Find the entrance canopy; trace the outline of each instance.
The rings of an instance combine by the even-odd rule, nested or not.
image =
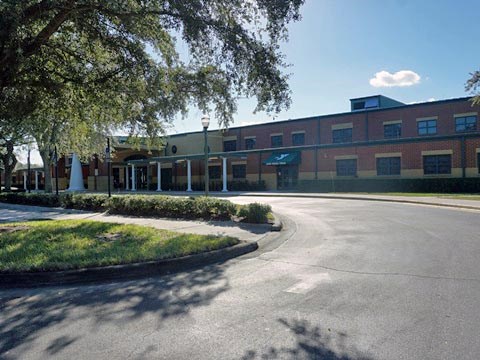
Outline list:
[[[269,158],[264,161],[263,162],[264,165],[290,165],[299,164],[300,162],[300,153],[298,152],[283,152],[279,153],[276,153],[272,154]]]

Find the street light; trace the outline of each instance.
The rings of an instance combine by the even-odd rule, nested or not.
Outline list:
[[[31,169],[30,155],[31,151],[31,145],[29,142],[27,145],[27,184],[27,189],[29,194],[31,191],[31,181],[30,177]]]
[[[205,161],[204,159],[205,165],[204,163],[205,169],[205,196],[208,196],[209,190],[209,183],[208,162],[208,139],[207,130],[209,126],[210,119],[208,115],[207,116],[206,114],[202,116],[201,121],[203,127],[204,135],[204,151]]]
[[[111,182],[110,184],[111,178],[111,154],[110,143],[110,139],[108,136],[107,140],[106,157],[108,176],[107,175],[108,191],[108,197],[111,197]]]
[[[55,192],[58,197],[59,192],[58,181],[58,156],[57,147],[55,144],[54,152],[54,156],[55,174]]]

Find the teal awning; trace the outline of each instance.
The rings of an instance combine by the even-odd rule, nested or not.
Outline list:
[[[273,154],[267,159],[262,163],[265,165],[284,165],[299,164],[300,162],[300,153],[298,152],[280,152],[282,153],[277,153]]]

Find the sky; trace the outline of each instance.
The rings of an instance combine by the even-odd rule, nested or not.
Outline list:
[[[349,98],[381,94],[406,103],[420,102],[470,96],[464,89],[470,73],[480,68],[480,57],[478,15],[480,11],[480,0],[307,0],[301,10],[302,20],[289,25],[290,38],[281,48],[291,66],[286,71],[291,74],[289,83],[292,93],[292,103],[290,109],[274,116],[276,120],[283,120],[350,111]],[[253,114],[256,99],[244,99],[239,101],[232,127],[272,121],[273,117],[265,113]],[[169,133],[178,133],[201,130],[201,112],[192,108],[186,119],[177,119]],[[211,113],[211,129],[219,128],[215,119]],[[38,160],[35,154],[32,161]]]
[[[307,0],[301,11],[303,19],[289,25],[290,40],[281,47],[288,62],[292,65],[288,70],[291,75],[289,83],[292,93],[292,104],[289,110],[276,115],[275,119],[282,120],[349,111],[349,98],[380,94],[385,95],[406,103],[429,101],[468,96],[464,88],[470,73],[480,68],[480,57],[478,15],[480,11],[480,1],[426,0]],[[255,100],[241,100],[232,126],[237,126],[272,121],[273,117],[264,113],[252,114],[255,107]],[[200,121],[201,113],[192,110],[187,119],[176,121],[172,133],[201,130]],[[215,123],[213,116],[211,122]]]

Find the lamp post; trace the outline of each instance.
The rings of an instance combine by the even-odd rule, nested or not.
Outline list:
[[[107,178],[108,188],[108,197],[111,197],[111,182],[110,184],[111,178],[111,157],[110,142],[110,138],[107,138],[106,158],[107,164],[107,170],[108,174]]]
[[[55,175],[55,190],[57,197],[59,193],[58,180],[58,156],[57,147],[55,144],[54,155]]]
[[[30,157],[31,147],[30,143],[28,143],[27,148],[27,186],[28,193],[32,192],[31,191],[31,184],[30,173],[31,171],[30,166],[31,168]]]
[[[205,196],[208,196],[209,192],[209,182],[208,161],[208,136],[207,132],[209,125],[210,119],[208,115],[203,115],[201,119],[202,127],[203,125],[204,137],[204,152],[205,160],[204,158],[205,165],[204,163],[205,169]]]

